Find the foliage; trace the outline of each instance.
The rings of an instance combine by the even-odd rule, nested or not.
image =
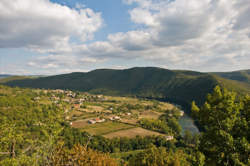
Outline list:
[[[0,96],[0,150],[0,158],[2,163],[6,163],[5,165],[9,165],[7,163],[23,163],[32,161],[32,165],[43,164],[47,162],[46,159],[50,154],[53,147],[62,129],[61,123],[62,121],[62,112],[54,105],[41,105],[31,99],[37,94],[29,90],[22,90],[18,88],[10,89],[6,87],[0,87],[0,92],[3,96]]]
[[[144,151],[137,154],[129,160],[129,165],[132,166],[187,166],[191,164],[187,161],[187,156],[184,152],[180,150],[175,152],[171,151],[167,152],[165,148],[162,147],[158,148],[154,147],[156,146],[152,146]]]
[[[85,146],[77,145],[75,145],[72,149],[68,149],[62,146],[58,146],[53,152],[52,156],[50,157],[51,165],[54,166],[74,165],[81,166],[117,166],[117,161],[109,156],[110,155],[99,152],[94,151],[90,149]]]
[[[161,120],[147,119],[141,119],[139,122],[139,123],[141,126],[141,127],[155,131],[156,131],[167,134],[171,135],[175,132],[169,127],[168,126],[166,122]]]
[[[241,165],[241,166],[250,164],[249,155],[250,150],[249,137],[250,130],[249,129],[250,124],[249,113],[250,98],[247,95],[244,99],[236,100],[236,94],[225,89],[222,90],[218,85],[212,94],[209,94],[205,103],[201,108],[197,107],[194,102],[192,108],[194,115],[200,124],[204,127],[205,131],[201,137],[199,149],[206,155],[207,161],[208,163],[218,165]]]

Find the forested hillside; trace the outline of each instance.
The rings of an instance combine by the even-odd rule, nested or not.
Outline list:
[[[248,83],[250,83],[250,70],[239,70],[241,71],[227,72],[216,72],[212,74],[214,74],[227,79],[238,81]]]
[[[213,76],[208,74],[190,71],[174,71],[158,68],[146,67],[148,68],[135,68],[123,70],[112,70],[106,69],[96,70],[86,73],[75,73],[32,79],[16,80],[7,82],[6,84],[12,86],[39,88],[62,89],[66,89],[84,91],[112,95],[127,95],[145,97],[167,98],[171,101],[182,103],[189,103],[194,100],[201,104],[205,100],[206,94],[212,91],[212,90],[218,83],[217,79]]]

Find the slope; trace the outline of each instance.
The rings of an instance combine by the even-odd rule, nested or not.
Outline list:
[[[217,79],[213,76],[209,74],[190,71],[173,71],[160,68],[145,67],[141,68],[134,68],[122,70],[101,69],[92,71],[87,73],[73,73],[33,79],[15,80],[5,83],[10,86],[14,86],[38,88],[61,89],[66,89],[84,91],[95,93],[100,93],[110,95],[130,95],[142,97],[165,98],[173,102],[180,103],[189,103],[193,100],[195,100],[199,103],[203,102],[207,93],[209,93],[218,83]]]

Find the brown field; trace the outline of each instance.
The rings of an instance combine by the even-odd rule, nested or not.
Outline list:
[[[81,128],[87,125],[88,125],[88,119],[83,119],[85,120],[80,120],[72,122],[72,127],[77,128]]]
[[[137,136],[137,135],[142,136],[149,136],[156,135],[156,136],[160,135],[164,136],[165,135],[157,132],[156,132],[144,129],[140,127],[135,127],[137,128],[126,129],[128,130],[122,130],[103,135],[104,137],[109,138],[120,137],[124,137],[133,138]]]
[[[158,119],[163,113],[156,112],[152,111],[146,111],[142,112],[139,116],[140,120],[141,118],[154,119]]]
[[[121,121],[122,123],[126,123],[134,125],[138,123],[137,122],[138,120],[133,118],[129,119],[126,119],[122,118]]]
[[[104,108],[100,106],[89,105],[88,104],[87,109],[85,109],[87,113],[89,111],[92,112],[101,112],[105,109]]]
[[[165,111],[166,110],[172,110],[175,106],[172,104],[163,102],[159,102],[161,103],[159,106],[161,109]]]

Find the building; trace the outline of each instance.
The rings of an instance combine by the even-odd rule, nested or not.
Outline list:
[[[116,116],[108,118],[112,121],[116,120],[120,120],[121,118],[119,116]]]
[[[184,111],[180,111],[180,116],[184,116]]]
[[[97,119],[92,119],[87,122],[90,124],[101,123],[107,121],[105,119],[95,118]]]
[[[95,124],[97,122],[94,120],[89,120],[88,123],[91,124]]]
[[[166,140],[169,141],[174,139],[174,137],[172,136],[165,136]]]

